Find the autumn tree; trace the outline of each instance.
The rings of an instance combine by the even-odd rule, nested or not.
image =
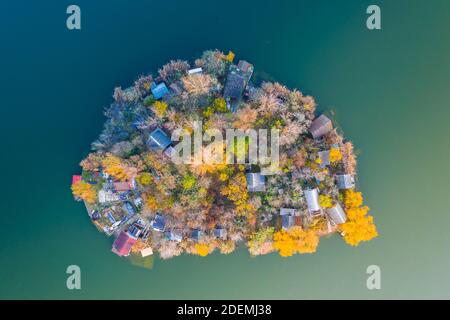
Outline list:
[[[315,252],[317,247],[319,243],[319,237],[315,231],[311,230],[303,230],[301,227],[295,226],[287,230],[281,230],[275,233],[273,237],[274,241],[273,246],[279,252],[280,256],[285,257],[291,256],[296,253],[304,254],[305,253],[311,253]]]
[[[128,180],[135,176],[137,172],[136,168],[128,166],[122,159],[116,156],[109,154],[102,162],[103,168],[106,173],[110,175],[119,180],[124,181]]]
[[[71,188],[74,196],[83,200],[91,204],[95,203],[97,195],[96,192],[92,186],[92,185],[84,181],[79,181],[75,183],[73,183]]]
[[[352,190],[347,190],[344,195],[344,200],[347,216],[347,221],[339,226],[345,242],[352,246],[356,246],[363,241],[368,241],[374,238],[378,235],[372,216],[368,215],[369,207],[363,205],[363,198],[361,192],[356,192]]]

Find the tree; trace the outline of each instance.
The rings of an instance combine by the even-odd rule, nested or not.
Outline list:
[[[136,179],[139,184],[143,186],[147,186],[151,184],[153,182],[153,178],[151,174],[147,172],[144,172],[140,174]]]
[[[217,85],[217,81],[207,74],[192,74],[182,78],[181,80],[183,83],[185,90],[191,95],[201,95],[209,93],[213,85]]]
[[[75,183],[73,183],[71,188],[74,196],[79,198],[91,204],[95,203],[97,195],[96,192],[92,186],[92,185],[84,181],[79,181]]]
[[[172,60],[161,68],[159,71],[160,76],[162,77],[165,82],[171,83],[178,80],[183,76],[186,74],[190,66],[189,65],[186,61],[179,60],[173,61],[175,60]]]
[[[238,129],[245,130],[251,128],[252,128],[255,121],[257,119],[258,113],[255,109],[253,109],[249,106],[247,106],[243,108],[238,110],[236,114],[236,119],[233,124],[234,127]]]
[[[343,157],[341,152],[340,149],[336,148],[331,148],[329,152],[329,159],[332,164],[336,164],[334,163],[341,161]]]
[[[109,154],[102,162],[103,167],[105,172],[117,179],[123,181],[128,180],[135,176],[137,172],[136,168],[128,166],[122,159],[116,156]]]
[[[355,219],[349,220],[340,226],[340,230],[342,231],[345,242],[352,246],[357,246],[360,242],[364,241],[368,241],[374,238],[378,235],[372,216],[366,216],[362,217],[359,217]]]
[[[165,116],[168,106],[166,102],[156,101],[153,104],[153,108],[152,108],[158,118],[162,118]]]
[[[331,196],[329,195],[325,195],[321,194],[320,196],[319,194],[319,205],[324,209],[333,207],[333,200]]]
[[[315,252],[317,247],[319,243],[319,237],[314,231],[310,230],[304,230],[298,226],[294,226],[288,230],[281,230],[275,233],[273,238],[274,240],[273,247],[279,251],[280,256],[285,257],[291,256],[296,253],[304,254],[305,253],[311,253]]]
[[[362,193],[360,192],[356,192],[351,189],[349,189],[345,191],[344,196],[344,203],[346,208],[354,208],[358,207],[362,205],[363,201]]]
[[[203,257],[208,255],[210,250],[208,244],[204,243],[196,243],[195,246],[195,253],[198,255]]]

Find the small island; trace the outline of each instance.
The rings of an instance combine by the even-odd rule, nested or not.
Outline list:
[[[245,245],[252,256],[278,252],[282,257],[315,252],[322,237],[338,233],[348,245],[354,246],[377,237],[377,230],[357,186],[356,158],[352,143],[345,138],[333,118],[332,114],[315,115],[316,103],[312,97],[278,83],[264,82],[258,84],[252,81],[254,66],[243,59],[234,64],[234,53],[225,54],[217,50],[207,50],[192,64],[182,60],[171,61],[161,68],[156,76],[149,74],[141,76],[131,88],[115,88],[112,104],[104,111],[107,120],[99,137],[92,145],[92,151],[81,163],[82,173],[72,177],[72,191],[76,200],[84,201],[89,217],[98,229],[115,239],[111,251],[120,256],[138,255],[145,258],[157,252],[164,260],[184,253],[205,256],[215,251],[225,254],[233,252],[240,244]],[[247,133],[251,128],[256,132],[276,132],[267,140],[271,155],[278,154],[274,161],[263,164],[250,161],[251,147],[262,140],[261,136],[246,135],[241,142],[232,138],[225,153],[236,161],[204,161],[211,153],[211,144],[217,150],[224,151],[224,145],[216,139],[193,141],[195,135],[206,136],[213,130],[226,136],[232,129]],[[173,160],[178,156],[181,144],[198,151],[188,155],[183,151],[184,162]],[[178,141],[172,137],[177,130],[183,133]],[[201,161],[192,160],[200,154]]]

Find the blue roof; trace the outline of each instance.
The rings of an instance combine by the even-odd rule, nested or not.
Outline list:
[[[163,150],[165,149],[172,143],[171,140],[167,134],[159,128],[156,129],[150,133],[148,141],[151,146],[155,146]]]
[[[157,214],[151,224],[153,229],[159,231],[163,231],[165,228],[165,221],[164,217],[158,214]]]
[[[155,99],[160,99],[164,96],[169,93],[169,91],[164,82],[160,83],[157,85],[153,82],[151,86],[151,91]]]
[[[196,229],[192,231],[191,234],[191,238],[197,241],[199,241],[202,235],[202,231],[200,230],[196,230]]]
[[[219,238],[225,237],[226,232],[225,229],[219,228],[215,228],[214,231],[214,235]]]

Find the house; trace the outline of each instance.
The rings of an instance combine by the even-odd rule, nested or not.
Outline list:
[[[321,161],[320,166],[321,168],[325,168],[326,166],[330,165],[330,161],[329,157],[330,151],[328,150],[324,151],[322,151],[318,152],[319,158]]]
[[[154,81],[151,86],[151,91],[154,98],[154,99],[158,100],[165,96],[165,95],[169,93],[169,91],[164,82],[157,84]]]
[[[261,192],[265,191],[265,176],[259,172],[257,173],[247,173],[246,176],[247,184],[247,188],[248,192]]]
[[[113,244],[112,251],[116,254],[120,256],[128,256],[130,252],[132,247],[137,240],[137,239],[138,238],[131,234],[127,231],[122,231],[116,239]]]
[[[201,71],[203,71],[201,67],[197,68],[196,68],[188,70],[188,75],[196,74],[201,73],[203,72]]]
[[[126,211],[127,211],[129,216],[132,216],[136,214],[136,210],[135,209],[129,202],[125,202],[123,206]]]
[[[165,219],[162,215],[158,214],[156,214],[154,219],[151,223],[151,227],[156,231],[163,232],[165,229]]]
[[[355,183],[354,176],[353,176],[349,174],[344,174],[340,175],[336,175],[336,181],[338,189],[342,190],[343,189],[351,189],[355,187]]]
[[[304,191],[305,198],[306,200],[309,213],[313,216],[319,214],[321,214],[321,208],[319,204],[319,195],[318,190],[319,189],[315,188],[313,189],[309,189]]]
[[[282,228],[285,230],[287,230],[295,225],[295,217],[290,215],[283,215],[282,218]]]
[[[151,132],[148,139],[148,143],[150,147],[157,148],[163,151],[169,146],[172,142],[168,135],[162,130],[159,128],[157,128]]]
[[[72,178],[72,185],[76,183],[81,181],[82,180],[82,176],[80,175],[73,175]]]
[[[286,215],[291,216],[295,216],[295,209],[289,208],[280,208],[280,215],[282,216]]]
[[[148,256],[153,254],[153,251],[151,247],[147,247],[147,248],[141,250],[140,252],[143,258],[147,257]]]
[[[113,189],[117,192],[125,192],[134,189],[135,185],[136,184],[132,181],[115,181],[117,182],[113,182]]]
[[[227,234],[226,230],[220,227],[218,227],[214,229],[214,235],[215,237],[223,239],[226,238]]]
[[[248,84],[253,72],[253,65],[244,60],[240,60],[237,66],[232,64],[230,65],[224,90],[223,96],[228,103],[229,106],[233,112],[235,111],[237,104],[242,97],[245,89]]]
[[[337,203],[334,207],[330,208],[327,209],[326,212],[335,225],[339,224],[346,223],[347,217],[343,209],[339,203]]]
[[[98,192],[98,199],[99,203],[103,204],[104,203],[119,201],[119,195],[109,190],[105,190],[103,189]]]
[[[166,231],[165,233],[165,237],[167,240],[181,242],[183,238],[182,232],[179,230],[178,230],[172,229],[174,230]]]
[[[295,225],[295,209],[289,208],[280,208],[280,214],[282,222],[282,227],[285,231],[286,230],[290,228]]]
[[[203,232],[201,230],[195,229],[191,231],[191,237],[194,241],[199,242],[203,235]]]
[[[329,118],[322,114],[322,115],[315,119],[312,123],[309,130],[312,135],[314,139],[320,138],[326,134],[333,129],[333,126],[331,121]]]

